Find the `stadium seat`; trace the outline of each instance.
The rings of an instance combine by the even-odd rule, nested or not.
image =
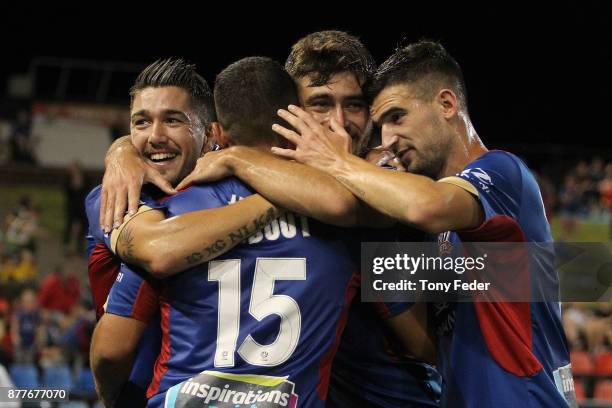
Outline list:
[[[602,379],[597,382],[595,386],[594,399],[604,401],[612,401],[612,380],[606,379]]]
[[[9,369],[10,376],[16,387],[21,388],[37,388],[39,385],[39,379],[38,372],[35,366],[30,364],[15,364]]]
[[[603,376],[612,375],[612,351],[607,353],[603,353],[596,357],[595,362],[595,373]]]
[[[570,358],[572,366],[572,370],[573,374],[577,376],[584,375],[592,375],[594,372],[594,365],[592,357],[588,352],[582,351],[572,351],[570,354]]]
[[[43,382],[45,387],[50,388],[54,388],[68,390],[68,391],[72,390],[73,386],[72,378],[70,370],[67,366],[63,365],[64,366],[55,366],[44,369],[43,374]]]
[[[89,368],[83,368],[78,372],[72,393],[79,396],[87,397],[96,395],[95,385],[93,375]]]

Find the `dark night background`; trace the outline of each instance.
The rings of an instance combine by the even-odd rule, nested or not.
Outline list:
[[[252,5],[247,7],[236,3],[229,11],[198,11],[184,7],[175,11],[172,4],[160,5],[159,10],[123,10],[115,6],[112,12],[98,10],[98,6],[85,10],[57,7],[49,11],[51,19],[41,9],[33,19],[22,12],[16,20],[7,15],[8,25],[3,26],[3,52],[6,57],[0,67],[0,92],[5,93],[5,78],[13,73],[28,71],[32,57],[42,56],[99,61],[125,61],[145,65],[155,59],[165,56],[183,56],[197,64],[201,73],[212,83],[217,72],[236,59],[251,55],[267,55],[284,62],[292,43],[309,32],[324,29],[342,29],[360,37],[378,62],[382,62],[403,38],[409,42],[425,37],[440,40],[455,57],[463,68],[467,83],[471,116],[478,132],[489,147],[508,148],[531,157],[530,165],[538,167],[553,156],[564,161],[598,154],[610,158],[612,142],[609,126],[612,37],[610,6],[606,3],[587,3],[569,2],[545,5],[468,6],[440,4],[416,7],[410,2],[380,5],[383,10],[368,10],[362,4],[351,9],[341,4],[333,11],[314,4]],[[125,103],[129,85],[133,76],[113,85],[114,102]],[[287,12],[287,17],[259,17],[263,12],[272,14]]]

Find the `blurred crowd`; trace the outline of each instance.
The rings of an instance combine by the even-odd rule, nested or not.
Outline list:
[[[583,160],[566,170],[559,185],[555,184],[551,177],[544,175],[539,175],[539,181],[542,192],[543,199],[549,215],[556,215],[564,219],[573,218],[605,222],[609,222],[612,208],[612,162],[605,162],[601,157],[595,157],[589,161]]]

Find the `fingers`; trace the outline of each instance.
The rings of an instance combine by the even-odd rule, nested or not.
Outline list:
[[[184,189],[194,182],[194,177],[193,172],[187,176],[176,186],[176,190],[179,191],[183,190]]]
[[[289,112],[296,116],[300,119],[307,125],[309,129],[314,130],[319,130],[323,128],[319,122],[313,118],[313,116],[299,107],[294,105],[289,105],[288,108]]]
[[[276,147],[272,147],[271,150],[272,153],[281,157],[282,157],[293,160],[297,160],[296,151],[291,149],[285,149]]]
[[[335,135],[339,138],[343,145],[343,148],[348,152],[352,152],[352,144],[353,140],[346,130],[333,116],[330,120],[330,126]]]
[[[109,190],[107,194],[106,201],[105,211],[103,215],[104,222],[103,223],[105,232],[110,232],[112,228],[113,223],[115,194],[113,190]]]
[[[277,113],[282,118],[298,131],[302,138],[322,134],[325,130],[321,124],[312,117],[313,116],[295,105],[289,105],[289,111],[280,108]]]
[[[347,131],[346,130],[334,117],[330,118],[330,126],[333,131],[344,138],[351,138]]]
[[[154,184],[155,185],[167,194],[172,195],[177,192],[175,188],[173,188],[169,181],[164,178],[157,170],[151,168],[147,170],[146,180]]]
[[[299,134],[280,125],[276,124],[272,125],[272,130],[280,135],[295,145],[299,145],[301,138]]]
[[[108,224],[107,223],[105,218],[106,214],[107,200],[107,193],[105,189],[103,183],[100,199],[100,204],[99,223],[101,228],[106,232],[110,229]]]
[[[140,202],[140,194],[141,186],[134,184],[130,184],[128,187],[128,214],[133,215],[137,212]]]
[[[126,212],[127,202],[127,196],[128,192],[124,189],[115,197],[113,213],[113,228],[119,227],[123,222],[124,216]]]

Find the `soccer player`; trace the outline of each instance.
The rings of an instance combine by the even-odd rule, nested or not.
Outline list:
[[[181,60],[163,60],[150,65],[139,76],[132,90],[134,115],[134,136],[141,134],[139,128],[145,123],[152,123],[156,129],[150,142],[145,148],[142,137],[134,140],[142,145],[143,151],[150,161],[161,167],[164,181],[174,185],[193,168],[202,148],[206,129],[215,118],[212,95],[205,81],[195,72],[195,68]],[[224,210],[223,214],[227,219],[223,223],[210,221],[220,219],[216,209],[192,213],[160,222],[149,232],[157,237],[140,255],[145,266],[154,273],[158,271],[168,274],[185,268],[174,270],[166,264],[181,264],[187,256],[224,238],[228,232],[240,228],[251,220],[267,216],[276,208],[260,196],[254,195]],[[145,404],[144,393],[152,377],[153,363],[159,351],[160,330],[158,324],[151,324],[136,357],[129,382],[124,387],[131,365],[111,356],[93,355],[93,368],[97,378],[99,391],[105,401],[114,401],[117,406],[141,406]],[[120,260],[112,254],[108,235],[99,227],[100,186],[89,194],[86,205],[89,222],[88,247],[90,284],[98,318],[102,317],[106,300],[113,282],[117,279],[120,268]],[[97,332],[104,332],[118,322],[110,316],[104,316],[98,325]],[[157,207],[154,197],[160,193],[149,190],[142,198],[150,208]],[[145,298],[152,296],[152,288],[144,281],[141,296]],[[216,255],[236,245],[228,242],[226,248],[217,250]],[[99,343],[107,342],[108,336],[94,338]],[[212,258],[213,254],[204,253],[201,261]],[[129,347],[130,342],[126,339],[117,345]],[[199,225],[198,230],[188,231],[185,227]],[[117,395],[122,386],[124,390],[119,398]],[[189,243],[184,245],[177,245],[181,240]],[[131,252],[128,246],[126,252]]]
[[[277,154],[308,164],[333,176],[369,205],[401,222],[440,236],[441,244],[456,244],[461,241],[524,242],[552,242],[539,190],[532,174],[519,158],[504,151],[488,151],[477,134],[468,114],[466,90],[460,66],[438,42],[421,41],[400,49],[379,67],[371,87],[373,120],[381,126],[383,143],[394,151],[408,171],[416,174],[385,171],[347,153],[314,132],[300,132],[276,126],[278,132],[296,145],[296,149],[273,149]],[[554,302],[481,302],[437,305],[434,317],[438,339],[438,366],[443,378],[442,407],[514,407],[518,406],[559,407],[576,406],[565,335],[561,324],[559,304]],[[309,127],[308,114],[294,105],[279,115],[285,120]],[[545,274],[558,286],[556,275],[548,257],[538,253],[539,269],[530,270],[530,274]],[[336,128],[334,137],[350,138],[342,129]],[[528,290],[539,291],[538,286]]]

